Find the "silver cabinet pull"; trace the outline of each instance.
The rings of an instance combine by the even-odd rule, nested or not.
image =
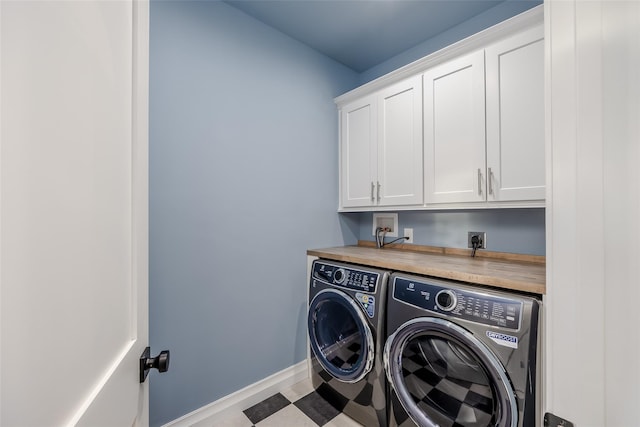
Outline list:
[[[377,201],[380,202],[380,184],[378,180],[377,183]]]
[[[482,173],[480,168],[478,168],[478,193],[481,197],[482,195]]]
[[[489,167],[488,170],[488,193],[489,195],[493,195],[493,188],[492,183],[493,173],[491,167]]]
[[[373,202],[375,201],[374,196],[374,183],[372,180],[371,185],[371,201]]]

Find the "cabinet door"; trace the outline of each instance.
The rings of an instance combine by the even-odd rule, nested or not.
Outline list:
[[[377,202],[381,205],[407,205],[423,203],[423,185],[422,128],[422,76],[418,75],[383,90],[378,94],[378,175],[376,185],[376,194]]]
[[[435,67],[424,74],[424,132],[425,152],[424,156],[426,195],[426,203],[447,203],[483,201],[486,199],[484,186],[485,176],[484,52],[480,51]]]
[[[376,99],[373,95],[344,106],[341,110],[341,189],[342,207],[355,207],[370,206],[374,203],[375,191],[374,187],[377,174],[377,155],[376,151],[377,137],[377,110]]]
[[[509,38],[486,49],[487,118],[487,146],[488,200],[504,201],[521,200],[540,200],[545,198],[544,105],[544,53],[543,26],[538,27]]]

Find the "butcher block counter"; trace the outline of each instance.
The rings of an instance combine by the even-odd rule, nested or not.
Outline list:
[[[360,241],[357,246],[348,246],[308,250],[308,255],[331,260],[347,262],[380,268],[460,281],[537,294],[546,294],[546,265],[544,256],[513,254],[478,250],[475,257],[470,257],[470,250],[412,245],[406,244],[395,245],[381,249],[376,248],[374,242]]]

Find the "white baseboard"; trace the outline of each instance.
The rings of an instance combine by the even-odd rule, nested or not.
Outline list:
[[[170,422],[162,427],[197,427],[214,425],[213,423],[222,419],[229,415],[231,412],[244,410],[260,402],[274,394],[282,391],[296,383],[309,378],[308,362],[305,360],[246,387]]]

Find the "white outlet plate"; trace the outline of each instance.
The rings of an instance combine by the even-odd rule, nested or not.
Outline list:
[[[404,228],[404,232],[403,236],[406,237],[408,237],[409,238],[405,240],[404,243],[414,243],[413,236],[413,229],[411,228]]]
[[[372,235],[375,236],[376,234],[376,229],[379,227],[387,227],[392,229],[384,235],[387,237],[398,237],[398,213],[373,213]]]

